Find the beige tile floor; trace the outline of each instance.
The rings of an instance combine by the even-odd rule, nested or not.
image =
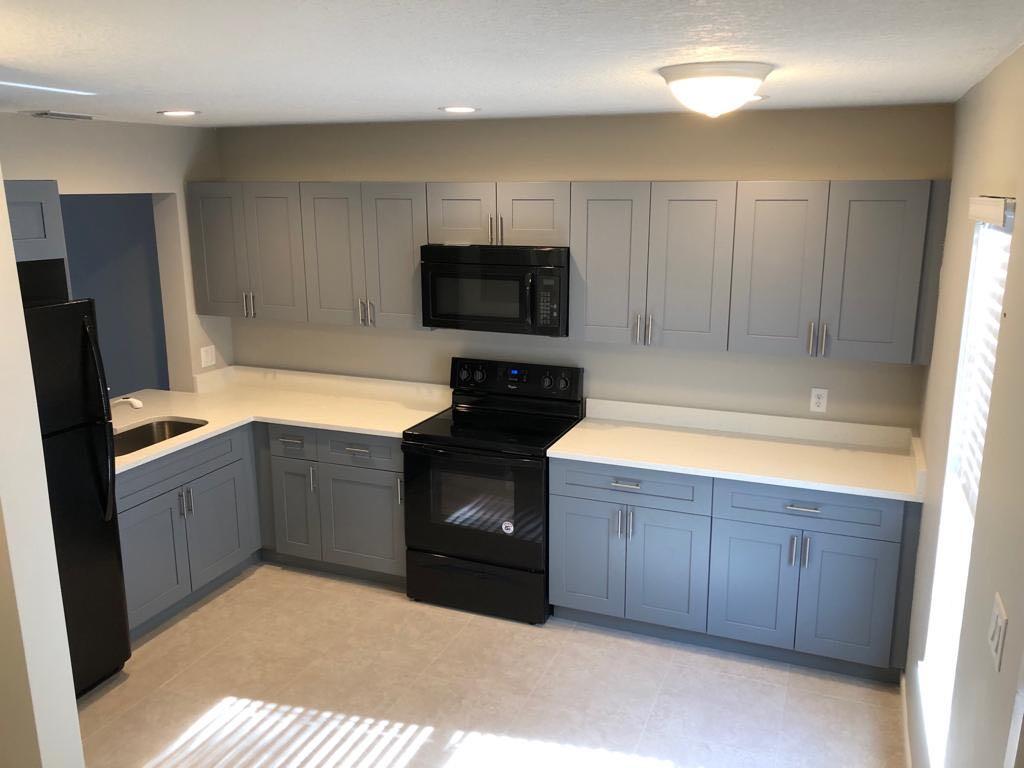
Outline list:
[[[533,627],[412,602],[401,593],[383,587],[268,565],[254,567],[139,645],[124,672],[81,700],[78,707],[89,768],[192,768],[212,766],[349,766],[353,768],[429,768],[587,766],[597,768],[902,767],[902,718],[898,688],[551,619],[544,627]]]

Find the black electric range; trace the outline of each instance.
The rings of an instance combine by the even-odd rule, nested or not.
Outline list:
[[[407,553],[407,592],[411,598],[542,624],[548,616],[547,583],[548,477],[546,449],[583,417],[582,368],[454,358],[451,365],[452,407],[405,431],[402,444],[405,467],[405,518]]]

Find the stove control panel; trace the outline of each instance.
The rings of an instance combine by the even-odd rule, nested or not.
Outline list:
[[[452,358],[451,387],[457,390],[575,400],[582,400],[582,379],[583,369],[549,364],[535,364],[461,358]]]

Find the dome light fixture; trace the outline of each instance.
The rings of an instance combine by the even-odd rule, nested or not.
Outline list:
[[[736,110],[752,100],[758,100],[757,91],[765,79],[775,69],[771,64],[752,62],[697,62],[664,67],[657,70],[669,86],[674,96],[684,107],[712,118]]]

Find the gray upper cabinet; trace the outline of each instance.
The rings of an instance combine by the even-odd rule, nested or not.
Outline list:
[[[630,507],[628,517],[625,611],[626,618],[700,632],[706,631],[709,559],[711,535],[711,517],[640,507]]]
[[[248,313],[246,295],[251,288],[246,243],[245,218],[242,185],[238,183],[210,182],[195,182],[188,185],[187,205],[196,310],[199,314],[243,317]]]
[[[504,245],[569,246],[570,196],[570,184],[566,182],[498,182],[497,187],[497,214],[498,218],[496,242]]]
[[[879,182],[837,181],[830,186],[820,317],[819,355],[829,357],[907,363],[912,359],[928,210],[930,181],[883,181]]]
[[[820,305],[829,189],[829,182],[757,182],[738,183],[736,210],[729,348],[734,351],[796,356],[814,354]]]
[[[648,238],[652,184],[648,182],[579,182],[572,184],[570,248],[571,259],[570,294],[570,335],[577,340],[624,343],[639,343],[646,312],[647,291]]]
[[[184,502],[182,489],[175,489],[122,512],[118,518],[129,625],[135,627],[173,605],[190,594],[192,588],[190,579]]]
[[[712,536],[707,631],[712,634],[755,643],[793,649],[800,572],[799,561],[800,530],[721,519],[714,519]]]
[[[549,502],[549,600],[556,605],[619,617],[625,616],[626,544],[624,529],[626,521],[626,505],[557,496],[551,496]]]
[[[66,261],[66,244],[57,181],[13,180],[4,182],[11,231],[16,261],[29,261],[49,259],[60,259]]]
[[[197,589],[244,561],[257,547],[254,514],[255,506],[252,485],[252,467],[248,461],[238,461],[202,477],[185,487],[186,523],[192,587]]]
[[[802,553],[803,570],[800,579],[795,645],[796,650],[882,667],[889,666],[894,610],[899,566],[900,546],[895,543],[831,534],[805,532]]]
[[[644,329],[647,343],[666,347],[697,350],[725,350],[727,346],[736,192],[736,182],[655,182],[651,189],[650,246],[647,280],[647,310],[651,330]]]
[[[315,461],[275,456],[271,458],[271,470],[276,550],[280,553],[317,560],[321,559],[321,519],[316,484],[318,467]]]
[[[299,184],[288,182],[261,182],[243,184],[247,250],[250,268],[252,299],[251,315],[257,318],[295,322],[307,320],[307,294],[303,250],[303,236]]]
[[[430,182],[426,184],[427,200],[428,233],[430,242],[440,244],[487,244],[495,242],[496,231],[496,186],[494,182]]]
[[[339,325],[355,325],[361,322],[359,302],[365,295],[365,280],[360,185],[356,183],[302,183],[300,187],[301,207],[301,229],[305,269],[305,279],[308,301],[308,318],[310,322]]]
[[[362,188],[363,233],[365,245],[366,294],[371,324],[384,328],[417,328],[421,326],[420,247],[428,242],[426,187],[425,183],[363,183]]]
[[[319,468],[319,483],[323,561],[397,575],[405,575],[404,509],[401,503],[401,475],[394,472],[320,463]]]

